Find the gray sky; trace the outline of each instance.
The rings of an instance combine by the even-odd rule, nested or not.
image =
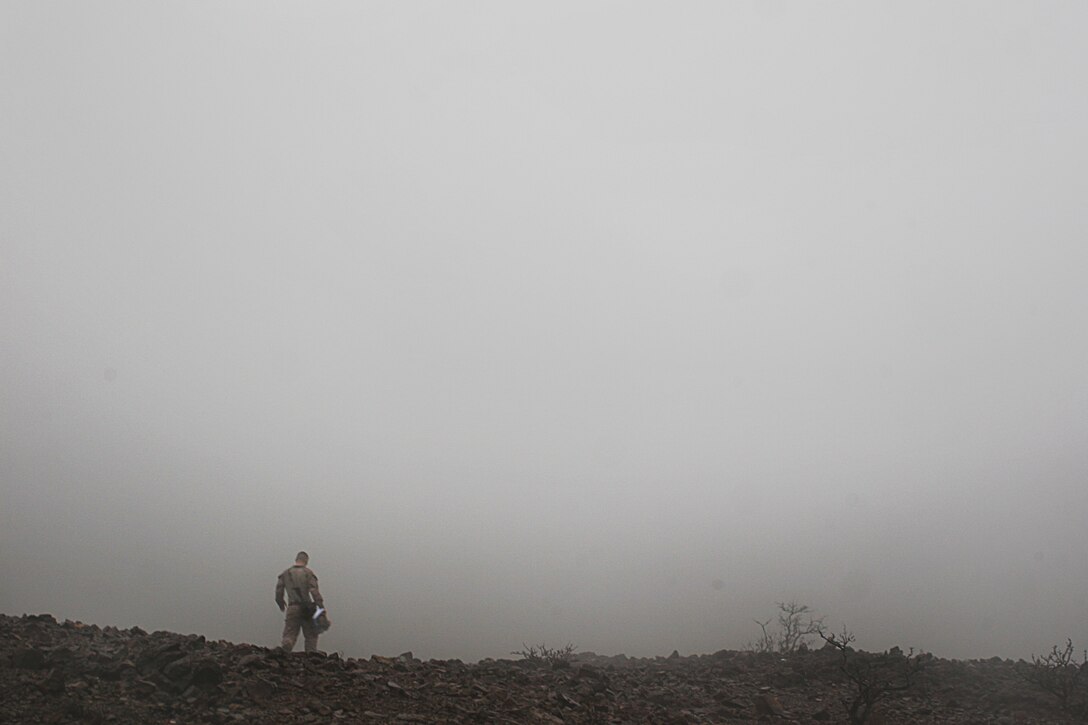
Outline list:
[[[1085,642],[1088,416],[1087,216],[1088,9],[1076,2],[756,3],[4,3],[0,24],[0,609],[275,644],[282,619],[271,598],[275,577],[305,547],[322,581],[335,626],[321,642],[327,650],[479,659],[542,641],[610,653],[706,652],[747,643],[778,600],[796,598],[855,631],[862,647],[915,646],[948,656],[1025,655],[1068,637]]]

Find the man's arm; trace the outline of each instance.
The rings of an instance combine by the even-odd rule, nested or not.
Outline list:
[[[276,603],[281,610],[281,611],[285,610],[286,606],[284,598],[285,588],[284,576],[282,574],[278,577],[275,592],[275,599]]]
[[[309,574],[309,588],[310,594],[314,602],[319,606],[324,607],[323,598],[319,590],[318,579],[316,575],[310,569]]]

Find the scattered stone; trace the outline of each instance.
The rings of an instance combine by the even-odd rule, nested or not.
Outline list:
[[[275,685],[264,678],[258,677],[246,684],[246,694],[253,700],[260,703],[266,702],[271,699],[276,690]]]
[[[223,681],[223,673],[221,667],[216,661],[209,658],[205,658],[193,664],[190,682],[192,685],[205,687],[210,686],[217,685]]]
[[[764,716],[771,715],[780,717],[785,715],[785,711],[780,702],[773,696],[767,693],[762,693],[754,701],[757,716]]]
[[[39,649],[22,649],[16,651],[12,657],[12,663],[17,668],[33,670],[39,670],[45,667],[45,653]]]
[[[43,693],[50,695],[59,695],[65,691],[66,682],[66,678],[62,670],[57,669],[51,671],[47,677],[39,685]]]
[[[277,722],[292,725],[342,722],[467,724],[472,723],[729,723],[752,722],[752,715],[764,721],[844,722],[849,720],[843,702],[852,692],[833,658],[822,650],[771,657],[721,650],[712,655],[641,658],[578,653],[561,670],[508,660],[485,660],[472,665],[455,660],[418,660],[412,652],[363,660],[209,641],[202,637],[66,622],[60,625],[50,616],[13,617],[0,615],[0,722],[130,724]],[[995,658],[966,662],[932,659],[925,687],[885,701],[876,715],[889,725],[919,722],[949,723],[1012,722],[1022,725],[1075,722],[1062,713],[1055,698],[1034,690],[1016,674],[1021,663]]]

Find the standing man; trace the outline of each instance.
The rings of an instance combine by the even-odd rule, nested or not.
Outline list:
[[[309,555],[304,551],[300,551],[296,556],[295,564],[279,575],[275,592],[275,600],[281,611],[286,611],[285,622],[282,639],[282,648],[289,653],[293,650],[301,627],[304,637],[304,648],[306,652],[317,652],[318,630],[313,618],[315,606],[324,608],[323,598],[319,590],[317,575],[308,567]],[[283,599],[286,591],[287,602]]]

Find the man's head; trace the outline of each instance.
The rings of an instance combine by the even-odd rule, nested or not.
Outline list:
[[[300,551],[296,556],[295,562],[298,564],[304,565],[308,564],[309,559],[309,555],[304,551]]]

